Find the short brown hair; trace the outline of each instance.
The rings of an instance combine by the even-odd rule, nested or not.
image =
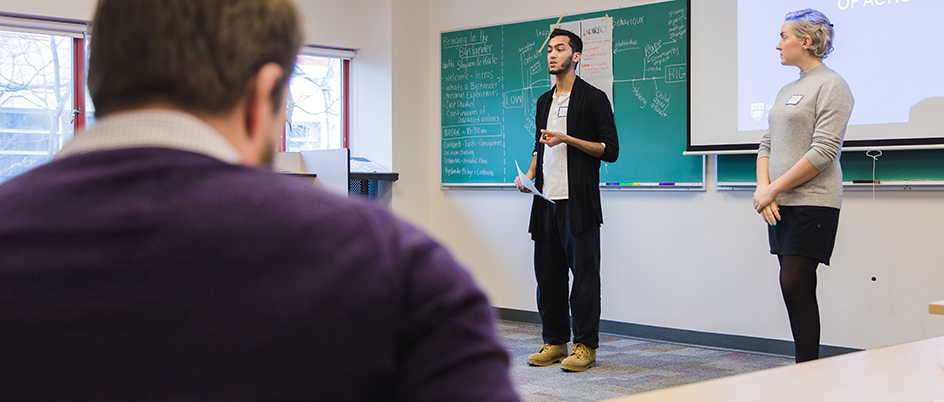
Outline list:
[[[574,53],[582,53],[583,44],[582,40],[579,36],[572,32],[564,29],[556,28],[551,32],[549,38],[552,38],[559,36],[564,36],[568,37],[570,46]]]
[[[293,71],[302,37],[298,10],[293,0],[99,0],[92,24],[88,77],[89,90],[98,118],[117,110],[132,108],[154,101],[163,101],[190,110],[219,114],[232,110],[244,94],[249,82],[262,66],[271,62],[278,63],[286,73],[272,95],[273,105],[278,107],[287,81]]]

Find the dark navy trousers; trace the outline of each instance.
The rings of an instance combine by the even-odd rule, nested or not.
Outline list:
[[[559,200],[547,207],[545,216],[539,217],[541,226],[535,239],[534,264],[537,283],[537,304],[543,327],[542,335],[545,343],[555,345],[567,343],[573,330],[573,341],[595,349],[599,347],[599,325],[601,312],[600,247],[600,227],[593,227],[575,235],[571,233],[567,200]],[[573,274],[573,285],[568,289],[569,275]]]

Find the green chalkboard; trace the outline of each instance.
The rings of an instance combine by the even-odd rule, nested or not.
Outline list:
[[[734,155],[717,155],[716,164],[717,183],[756,183],[756,164],[757,154],[736,154]]]
[[[536,99],[553,86],[547,67],[545,42],[551,27],[559,18],[554,18],[442,33],[441,38],[441,113],[442,185],[447,186],[511,184],[517,173],[515,161],[526,171],[530,162],[534,145]],[[578,75],[585,79],[593,65],[585,58],[595,46],[611,46],[612,64],[611,96],[620,144],[619,161],[601,165],[601,182],[626,186],[666,183],[681,185],[702,186],[704,181],[704,157],[683,155],[689,126],[688,60],[688,0],[678,0],[563,17],[562,28],[583,20],[583,36],[590,29],[597,33],[608,29],[612,32],[610,44],[585,40],[584,57]]]
[[[944,149],[929,149],[927,150],[891,150],[883,151],[874,164],[876,181],[889,183],[912,182],[944,182]],[[722,183],[756,183],[756,154],[748,155],[717,155],[717,182]],[[867,155],[865,151],[843,151],[840,160],[843,172],[843,182],[849,182],[873,179],[873,158]],[[876,155],[876,151],[871,151],[870,155]]]

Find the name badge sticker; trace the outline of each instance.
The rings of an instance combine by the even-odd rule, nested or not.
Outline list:
[[[558,117],[560,118],[567,117],[568,106],[560,106],[558,110],[557,118]]]
[[[797,105],[803,97],[803,95],[793,95],[786,103],[786,105]]]

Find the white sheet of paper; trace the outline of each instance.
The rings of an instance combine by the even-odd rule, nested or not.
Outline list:
[[[554,203],[554,201],[546,197],[544,194],[537,190],[533,183],[522,171],[517,161],[515,161],[518,172],[519,181],[529,190],[533,193],[543,198],[552,203]]]
[[[613,71],[613,27],[610,19],[606,17],[595,18],[573,21],[560,24],[560,28],[568,30],[581,36],[584,46],[576,72],[584,80],[606,93],[612,108],[614,104],[613,89],[614,76]]]

